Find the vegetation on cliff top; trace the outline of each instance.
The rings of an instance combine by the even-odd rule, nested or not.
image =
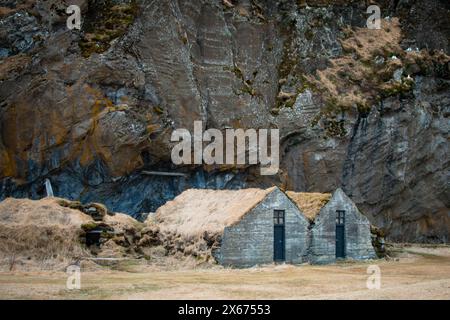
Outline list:
[[[342,136],[346,134],[343,121],[338,119],[340,115],[355,110],[363,117],[367,116],[372,106],[382,99],[399,94],[407,94],[413,88],[414,82],[412,75],[422,74],[449,77],[448,65],[450,57],[441,52],[429,52],[425,50],[403,50],[400,45],[402,37],[400,25],[397,18],[383,20],[381,30],[375,30],[364,28],[348,28],[344,30],[344,37],[341,41],[344,54],[337,58],[330,60],[329,66],[323,70],[318,70],[314,76],[308,76],[309,81],[317,87],[325,106],[313,121],[312,126],[322,122],[328,136]]]

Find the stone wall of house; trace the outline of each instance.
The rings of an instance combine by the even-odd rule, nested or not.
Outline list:
[[[275,189],[259,204],[243,217],[239,223],[225,228],[222,240],[221,248],[215,254],[217,259],[220,264],[242,267],[271,263],[273,262],[274,250],[273,246],[274,242],[274,235],[273,212],[275,209],[285,210],[285,239],[286,249],[285,254],[286,262],[296,264],[306,262],[307,258],[309,242],[308,229],[309,223],[305,217],[300,213],[298,209],[281,190]]]
[[[370,223],[366,217],[362,215],[354,204],[341,189],[337,189],[333,195],[331,200],[322,208],[315,220],[311,233],[310,259],[311,263],[329,263],[335,261],[336,247],[335,243],[336,231],[336,210],[345,210],[345,250],[346,258],[355,259],[364,259],[377,258],[371,242]]]

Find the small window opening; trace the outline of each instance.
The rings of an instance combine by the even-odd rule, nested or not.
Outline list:
[[[345,211],[343,210],[337,210],[336,213],[336,224],[339,225],[344,225],[345,223]]]
[[[285,211],[283,210],[274,210],[274,225],[284,225],[285,223]]]

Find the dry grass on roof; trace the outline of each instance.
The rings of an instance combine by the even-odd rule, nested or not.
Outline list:
[[[305,193],[299,192],[287,191],[286,193],[289,198],[297,205],[302,212],[309,220],[313,221],[324,205],[326,205],[331,198],[331,193]]]
[[[58,204],[59,198],[46,198],[38,200],[22,199],[8,198],[0,202],[0,221],[2,224],[13,225],[13,226],[18,225],[53,226],[58,227],[72,227],[81,225],[92,220],[92,218],[78,210],[63,207]]]
[[[35,267],[41,269],[53,268],[62,269],[80,257],[88,254],[80,242],[81,225],[92,221],[91,217],[77,210],[59,206],[57,198],[48,198],[37,200],[8,198],[0,203],[0,270],[11,270],[15,268],[27,269]]]
[[[186,236],[193,237],[203,234],[205,231],[211,234],[217,234],[223,232],[224,228],[237,222],[249,211],[265,198],[274,188],[267,189],[216,190],[190,189],[184,192],[173,200],[168,202],[157,210],[155,220],[160,224],[161,228]]]

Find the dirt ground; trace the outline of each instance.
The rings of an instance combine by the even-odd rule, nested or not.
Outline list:
[[[135,261],[126,261],[113,267],[104,267],[96,271],[81,271],[81,290],[67,290],[66,285],[67,275],[62,271],[22,272],[0,272],[0,299],[7,299],[445,299],[450,300],[450,246],[429,247],[423,246],[403,246],[398,248],[396,258],[389,260],[376,260],[361,262],[345,262],[323,266],[303,265],[299,266],[283,265],[274,265],[244,269],[230,269],[221,267],[174,270],[139,263]],[[368,277],[367,268],[372,265],[378,265],[381,271],[381,288],[368,290],[366,286]]]

